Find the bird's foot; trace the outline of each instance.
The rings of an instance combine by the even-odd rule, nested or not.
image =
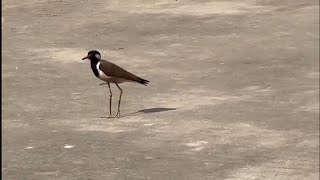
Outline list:
[[[101,118],[120,118],[120,116],[121,118],[120,113],[118,113],[114,116],[110,115],[106,116],[102,116]]]
[[[108,83],[100,83],[99,86],[107,84]]]
[[[107,116],[103,116],[100,118],[115,118],[116,116],[109,115]]]
[[[121,116],[120,117],[120,112],[119,110],[115,116],[110,115],[112,114],[111,113],[107,116],[103,116],[100,118],[120,118]]]
[[[119,111],[114,117],[116,118],[120,118],[121,116]]]

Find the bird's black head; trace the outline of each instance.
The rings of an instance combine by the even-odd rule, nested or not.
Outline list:
[[[101,55],[98,51],[94,50],[90,50],[92,51],[89,51],[86,57],[82,58],[82,60],[88,59],[92,61],[96,61],[97,62],[101,60]]]

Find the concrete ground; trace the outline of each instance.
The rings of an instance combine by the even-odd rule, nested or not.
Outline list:
[[[217,0],[213,1],[203,0],[119,0],[113,1],[95,0],[4,0],[2,4],[2,86],[2,177],[7,180],[110,180],[139,179],[174,180],[237,179],[314,180],[319,178],[319,5],[317,0]],[[128,82],[120,86],[124,89],[122,108],[123,117],[119,119],[103,119],[99,117],[108,114],[108,91],[106,86],[99,86],[100,80],[94,77],[88,61],[80,61],[92,49],[100,50],[103,58],[119,65],[131,72],[149,80],[150,84],[146,87]],[[118,95],[117,87],[112,85],[115,96],[113,106],[115,111]]]

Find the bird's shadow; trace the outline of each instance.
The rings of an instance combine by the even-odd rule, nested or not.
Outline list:
[[[141,114],[144,113],[142,114],[152,113],[163,112],[168,111],[177,110],[177,108],[166,108],[160,107],[158,108],[152,108],[144,109],[131,113],[123,115],[122,117],[134,116],[135,115]]]
[[[161,112],[175,110],[178,108],[163,108],[159,107],[161,108],[153,108],[143,109],[136,112],[148,113],[152,113]]]

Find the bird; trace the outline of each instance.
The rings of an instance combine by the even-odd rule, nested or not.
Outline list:
[[[81,59],[83,60],[87,60],[86,59],[90,60],[90,62],[91,68],[95,76],[105,82],[100,84],[101,85],[107,84],[109,89],[109,116],[103,116],[106,118],[119,118],[120,116],[120,109],[121,99],[123,91],[120,87],[119,85],[120,83],[129,82],[135,82],[146,86],[149,82],[148,80],[139,77],[127,71],[121,67],[113,63],[106,60],[101,59],[101,53],[96,50],[92,50],[87,53],[87,54],[88,55]],[[113,83],[116,85],[120,92],[120,96],[119,97],[117,114],[114,116],[112,116],[111,108],[112,104],[112,93],[110,84]]]

